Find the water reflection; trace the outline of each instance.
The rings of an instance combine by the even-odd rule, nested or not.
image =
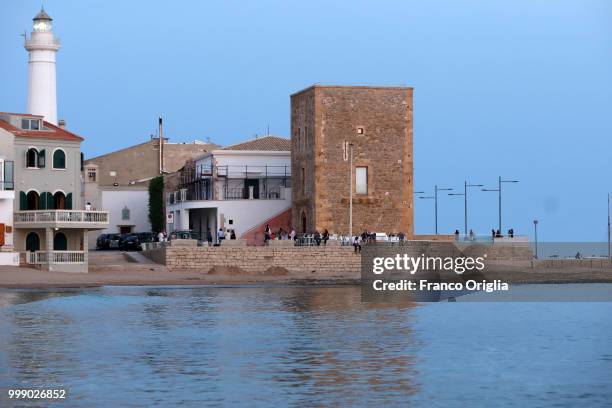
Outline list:
[[[610,304],[591,304],[566,307],[561,304],[479,304],[443,303],[415,305],[409,301],[387,303],[362,303],[360,287],[264,287],[218,288],[197,287],[161,288],[111,287],[60,292],[0,291],[4,306],[0,310],[0,387],[67,387],[70,407],[125,406],[374,406],[429,405],[434,398],[444,398],[445,403],[481,400],[484,406],[500,405],[504,394],[523,401],[515,405],[524,406],[548,392],[559,392],[558,384],[567,384],[565,393],[554,394],[568,402],[588,393],[583,403],[611,400],[612,396],[601,383],[612,371],[610,343],[601,339],[610,339]],[[527,383],[531,392],[523,392]],[[517,383],[506,379],[521,378]]]

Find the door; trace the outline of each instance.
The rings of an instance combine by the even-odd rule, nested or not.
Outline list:
[[[27,235],[26,240],[26,250],[30,252],[32,252],[40,250],[40,240],[38,234],[34,232],[31,232]]]
[[[259,179],[245,179],[245,190],[244,194],[246,195],[243,198],[249,199],[249,192],[250,188],[248,187],[253,187],[253,198],[255,199],[259,199]]]
[[[128,234],[132,232],[132,227],[130,226],[120,226],[120,234]]]
[[[62,232],[59,232],[55,234],[54,238],[53,249],[59,251],[66,251],[67,249],[67,239],[66,235]]]

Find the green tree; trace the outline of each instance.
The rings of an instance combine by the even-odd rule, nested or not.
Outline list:
[[[163,204],[164,180],[162,176],[158,176],[150,180],[149,189],[149,219],[153,232],[157,233],[164,230],[165,218]]]

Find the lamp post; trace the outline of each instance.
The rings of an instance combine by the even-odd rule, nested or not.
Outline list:
[[[353,161],[353,144],[349,142],[349,181],[350,179],[349,186],[349,236],[351,240],[353,236],[353,177],[352,173]]]
[[[608,193],[608,259],[612,259],[612,255],[610,252],[610,193]]]
[[[467,190],[468,192],[468,187],[483,187],[483,185],[481,184],[468,184],[467,179],[464,183],[464,193],[449,193],[450,196],[463,196],[464,198],[464,233],[467,237],[468,233],[468,197]]]
[[[434,205],[435,225],[435,235],[438,235],[438,191],[452,191],[452,188],[439,188],[436,184],[434,190],[435,191],[434,196],[421,196],[418,198],[423,199],[434,199]]]
[[[535,259],[538,259],[538,241],[537,230],[538,220],[536,219],[533,220],[534,226],[535,245]]]
[[[502,183],[518,183],[518,180],[502,180],[501,176],[499,176],[498,179],[498,189],[482,189],[482,191],[485,191],[498,192],[498,227],[500,234],[502,231]]]

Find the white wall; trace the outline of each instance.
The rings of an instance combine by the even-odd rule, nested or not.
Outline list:
[[[0,223],[5,224],[5,226],[13,226],[13,207],[14,191],[0,190]],[[5,246],[13,246],[13,233],[5,233]]]
[[[286,210],[291,208],[291,189],[287,187],[283,195],[284,199],[276,200],[209,200],[189,201],[183,202],[168,206],[167,212],[174,211],[174,225],[168,225],[168,231],[183,229],[188,229],[187,219],[185,218],[186,210],[202,208],[217,208],[217,228],[222,227],[230,229],[235,229],[237,237],[243,234],[243,233]],[[221,226],[221,217],[225,219],[225,224]],[[229,226],[229,220],[233,220],[233,224]]]
[[[89,248],[95,248],[97,237],[102,234],[115,233],[120,233],[120,226],[132,226],[132,232],[151,232],[151,226],[148,217],[148,208],[149,194],[147,189],[134,189],[124,190],[114,189],[112,190],[99,190],[97,204],[97,209],[102,209],[109,212],[109,227],[103,230],[91,231],[89,234]],[[127,206],[130,211],[130,217],[127,221],[122,219],[122,209]]]

